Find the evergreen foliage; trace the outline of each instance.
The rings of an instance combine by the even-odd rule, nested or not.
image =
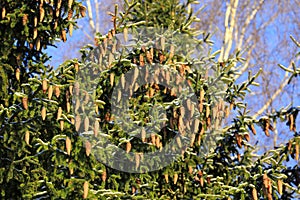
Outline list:
[[[182,3],[176,0],[157,1],[141,0],[124,1],[124,10],[119,13],[117,5],[113,17],[113,28],[105,35],[98,35],[94,46],[90,45],[83,49],[81,60],[76,59],[64,62],[55,70],[44,63],[50,58],[44,53],[44,49],[60,37],[65,42],[67,32],[71,33],[79,15],[85,16],[85,8],[81,3],[70,0],[6,1],[0,3],[2,12],[0,24],[0,78],[1,84],[0,107],[0,196],[4,199],[39,199],[43,198],[66,199],[213,199],[290,199],[300,193],[299,147],[300,143],[300,136],[296,129],[296,118],[300,108],[296,107],[281,109],[259,119],[254,119],[250,116],[245,99],[251,86],[257,86],[255,80],[259,74],[248,74],[248,79],[242,83],[236,83],[233,77],[239,72],[237,66],[243,65],[243,59],[239,52],[223,62],[217,62],[218,52],[211,52],[212,41],[207,33],[191,28],[191,25],[199,20],[193,14],[192,5],[199,2],[191,0]],[[181,146],[177,139],[176,149],[184,153],[169,165],[159,170],[148,172],[139,165],[143,157],[142,151],[158,151],[177,135],[184,112],[175,106],[167,109],[166,127],[148,138],[135,138],[118,128],[111,113],[111,98],[114,86],[121,82],[122,74],[149,65],[166,66],[176,71],[187,80],[198,100],[197,105],[188,105],[188,99],[184,103],[189,107],[195,107],[199,112],[188,117],[194,120],[190,127],[194,131],[187,146]],[[171,35],[175,32],[185,34],[192,38],[199,55],[196,59],[188,53],[196,49],[188,49],[184,55],[174,55],[172,49],[182,48],[187,41],[181,41],[181,45],[173,47],[169,40],[159,39],[156,44],[145,45],[141,43],[122,54],[117,54],[115,48],[117,35],[138,32],[146,27],[149,32],[141,35],[140,42],[155,38],[151,33],[151,27]],[[146,84],[137,87],[131,102],[132,107],[140,111],[131,115],[141,127],[148,122],[149,104],[160,102],[169,104],[175,102],[178,96],[170,90],[155,84]],[[134,163],[133,167],[143,173],[128,173],[102,164],[90,148],[95,147],[97,136],[109,137],[112,143],[128,152],[128,164]],[[268,136],[277,121],[286,121],[292,136],[290,141],[260,155],[253,155],[254,148],[250,143],[250,136],[261,130]],[[207,146],[217,145],[206,154],[202,154],[207,135],[214,138]],[[94,130],[93,140],[84,141],[79,132]],[[153,167],[162,161],[154,157],[148,166]],[[300,70],[295,66],[292,77],[296,77]],[[88,88],[98,85],[94,93],[89,93]],[[233,117],[231,122],[224,122],[230,113]],[[286,161],[292,160],[297,161],[287,165]],[[131,161],[130,152],[136,157]],[[89,78],[92,69],[95,76]],[[91,100],[95,99],[96,104],[91,104]],[[224,89],[221,93],[218,88]]]

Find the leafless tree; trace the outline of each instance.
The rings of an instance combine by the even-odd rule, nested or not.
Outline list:
[[[290,34],[294,36],[299,40],[300,30],[298,17],[300,16],[300,1],[296,0],[281,1],[249,0],[244,1],[234,0],[223,1],[212,0],[202,1],[206,6],[199,16],[203,21],[196,25],[197,28],[207,30],[215,34],[214,40],[220,47],[221,51],[219,61],[226,59],[238,51],[242,51],[245,61],[243,65],[235,67],[240,67],[241,75],[236,76],[237,81],[241,81],[246,78],[244,72],[251,70],[256,71],[263,67],[259,82],[262,87],[254,88],[250,99],[248,99],[249,105],[255,118],[265,113],[269,113],[273,109],[286,106],[296,95],[297,88],[296,84],[290,84],[294,87],[288,86],[288,79],[289,74],[285,72],[278,67],[278,63],[283,63],[287,68],[292,68],[292,61],[297,62],[298,60],[294,56],[297,48],[290,38]],[[277,144],[277,132],[276,130],[273,139],[269,144]]]

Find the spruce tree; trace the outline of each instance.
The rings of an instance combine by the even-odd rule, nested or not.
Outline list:
[[[295,107],[280,110],[255,120],[250,116],[245,99],[250,88],[257,85],[255,79],[260,75],[249,72],[247,81],[237,84],[233,76],[239,72],[237,66],[243,65],[243,59],[239,52],[222,62],[217,61],[218,51],[212,52],[213,43],[210,39],[210,34],[191,28],[198,20],[193,13],[192,5],[198,1],[182,1],[172,0],[162,1],[142,0],[124,1],[123,11],[119,12],[116,5],[113,17],[112,29],[105,35],[97,34],[95,45],[89,45],[82,49],[82,58],[66,61],[55,70],[45,64],[48,58],[41,47],[53,44],[55,37],[66,41],[66,33],[71,31],[75,23],[72,18],[85,15],[85,7],[78,2],[66,1],[44,1],[26,3],[9,1],[2,3],[1,34],[0,77],[2,83],[0,97],[0,150],[1,154],[0,171],[1,198],[36,199],[40,198],[111,199],[231,199],[289,199],[299,193],[299,182],[300,172],[297,163],[287,165],[285,161],[292,159],[298,162],[300,137],[296,129],[296,119],[299,108]],[[289,142],[261,155],[253,155],[254,148],[249,141],[259,131],[263,131],[267,137],[273,130],[273,125],[280,120],[286,121],[293,137]],[[175,91],[154,82],[140,84],[138,74],[154,75],[157,69],[160,79],[167,80],[168,72],[174,87],[186,83],[193,91],[182,96],[183,91]],[[156,126],[152,127],[154,132],[136,133],[132,127],[146,127],[155,119],[157,124],[164,124],[163,129],[155,130]],[[143,160],[148,152],[164,152],[177,154],[169,160],[165,157],[153,156],[151,160]],[[130,106],[121,109],[111,106],[127,98]],[[150,110],[157,105],[165,111],[166,115],[153,117],[158,113]],[[128,38],[135,42],[130,47],[122,49]],[[295,67],[291,79],[298,74],[300,70]],[[130,99],[123,87],[131,88]],[[231,121],[225,122],[229,115],[233,116]],[[167,166],[159,167],[163,162],[168,162]],[[114,116],[115,112],[126,118]],[[119,89],[125,93],[113,93]],[[109,160],[113,154],[117,159]],[[189,95],[197,99],[188,99]]]

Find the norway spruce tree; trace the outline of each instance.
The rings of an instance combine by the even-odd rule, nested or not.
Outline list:
[[[43,50],[58,38],[66,40],[66,33],[71,33],[77,17],[85,15],[85,6],[75,1],[44,1],[26,2],[18,1],[6,1],[1,3],[1,29],[0,78],[1,82],[0,105],[0,182],[1,198],[8,199],[72,198],[77,199],[272,199],[289,199],[299,194],[299,151],[300,137],[296,127],[297,107],[282,109],[256,120],[250,116],[245,99],[250,88],[257,85],[255,79],[260,75],[249,72],[247,80],[238,84],[234,79],[243,60],[239,52],[222,62],[217,61],[218,51],[213,52],[210,34],[191,28],[197,21],[192,8],[197,1],[143,1],[139,0],[125,1],[120,12],[117,5],[112,16],[112,27],[106,35],[97,34],[94,45],[89,45],[82,49],[82,58],[66,61],[55,70],[44,63],[49,59]],[[261,155],[253,155],[254,148],[250,143],[251,137],[261,130],[267,136],[274,130],[273,125],[281,120],[286,122],[292,138],[289,142]],[[299,73],[297,67],[293,71],[280,67],[292,72],[291,79]],[[230,114],[232,120],[226,121]],[[289,160],[295,161],[286,165]]]
[[[64,153],[66,136],[73,134],[69,106],[69,86],[76,68],[68,68],[62,67],[55,71],[44,63],[50,58],[45,53],[46,47],[53,46],[56,39],[67,40],[67,34],[71,35],[77,18],[81,15],[85,15],[85,8],[81,3],[74,1],[42,1],[1,1],[0,40],[1,44],[0,53],[0,78],[1,82],[0,103],[0,138],[1,142],[0,153],[0,193],[1,199],[34,199],[50,197],[59,198],[65,198],[69,196],[77,197],[67,190],[76,190],[75,186],[66,187],[65,176],[69,172],[67,159],[61,159],[68,154]]]

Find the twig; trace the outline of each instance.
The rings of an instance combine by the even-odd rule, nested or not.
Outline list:
[[[286,72],[284,77],[283,79],[284,81],[280,84],[279,88],[275,91],[271,97],[253,116],[254,120],[255,119],[265,111],[277,97],[282,92],[284,88],[288,83],[289,79],[288,80],[289,72]],[[288,68],[291,68],[292,67],[292,63],[291,61]]]
[[[92,9],[91,2],[92,1],[88,0],[85,2],[87,3],[87,7],[88,13],[89,23],[92,29],[94,34],[96,33],[95,27],[93,19]]]

